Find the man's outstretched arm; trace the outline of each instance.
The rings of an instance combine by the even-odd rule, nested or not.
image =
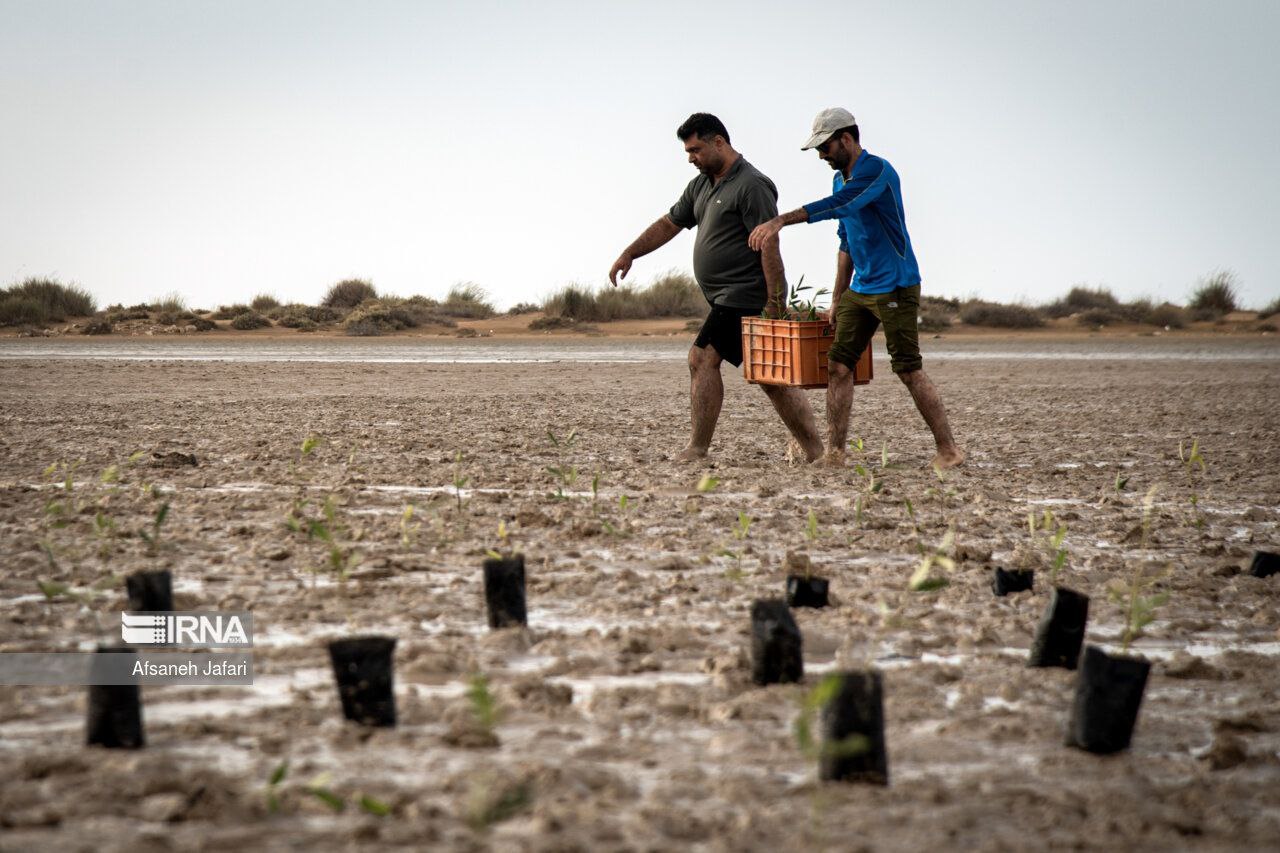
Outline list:
[[[761,261],[766,282],[767,300],[764,316],[770,318],[780,318],[784,316],[788,289],[783,261],[781,256],[779,240],[775,237],[763,243],[761,251]]]
[[[644,232],[623,251],[611,268],[609,276],[612,285],[616,287],[619,274],[623,280],[630,269],[634,259],[650,253],[664,245],[676,236],[682,229],[668,215],[664,215],[646,228]]]
[[[802,207],[787,213],[779,215],[755,228],[749,236],[748,241],[750,247],[756,251],[761,251],[768,241],[775,238],[783,226],[807,222],[809,217],[806,209]]]

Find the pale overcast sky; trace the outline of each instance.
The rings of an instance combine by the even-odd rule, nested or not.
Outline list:
[[[46,274],[83,284],[103,303],[145,301],[175,290],[199,308],[246,300],[259,292],[312,303],[338,278],[365,276],[386,292],[441,296],[454,281],[475,280],[502,306],[539,299],[567,281],[601,284],[619,251],[676,199],[693,172],[673,131],[694,110],[719,114],[739,151],[777,182],[784,211],[828,194],[831,170],[800,146],[818,109],[843,104],[859,118],[865,147],[896,165],[927,294],[1048,301],[1076,283],[1110,286],[1117,294],[1184,300],[1198,277],[1222,267],[1238,272],[1245,304],[1258,306],[1280,294],[1280,163],[1280,2],[1028,2],[340,2],[76,2],[0,0],[0,284]],[[834,223],[784,230],[783,249],[790,279],[828,284],[835,269]],[[690,234],[636,263],[631,275],[642,282],[669,267],[691,268]]]

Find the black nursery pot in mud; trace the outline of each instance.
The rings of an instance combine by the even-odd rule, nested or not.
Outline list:
[[[786,603],[779,599],[755,600],[751,609],[752,629],[752,675],[754,683],[761,685],[784,682],[797,682],[803,677],[802,640],[800,631]]]
[[[171,573],[167,570],[138,571],[126,576],[126,587],[128,595],[128,611],[173,611],[173,606]]]
[[[396,717],[393,684],[393,652],[397,640],[387,637],[361,637],[332,641],[328,647],[345,718],[364,725],[376,727],[393,727],[396,723]]]
[[[838,672],[839,687],[832,699],[821,709],[822,743],[819,764],[820,778],[825,781],[843,781],[888,785],[887,756],[885,746],[881,674],[873,671]]]
[[[527,625],[525,574],[523,554],[507,558],[486,559],[483,564],[485,598],[490,628],[495,629]]]
[[[137,749],[145,745],[142,715],[140,687],[136,684],[89,685],[86,725],[86,745],[120,749]],[[98,647],[98,654],[125,654],[137,656],[135,650],[128,647]],[[91,671],[97,671],[96,661],[91,667]]]
[[[1128,748],[1136,722],[1150,668],[1149,662],[1134,658],[1110,656],[1096,646],[1088,646],[1083,654],[1065,740],[1066,745],[1099,754],[1111,754]]]
[[[1014,592],[1027,591],[1033,590],[1034,570],[1028,569],[1018,569],[1008,570],[998,567],[993,572],[992,590],[995,596],[1002,597]]]
[[[803,607],[820,608],[828,606],[829,579],[810,576],[788,575],[786,581],[786,600],[788,605],[792,607]]]
[[[1054,587],[1051,598],[1037,629],[1032,646],[1028,665],[1032,667],[1060,667],[1072,670],[1076,669],[1084,637],[1088,613],[1089,597],[1064,587]]]
[[[1251,576],[1258,578],[1266,578],[1280,572],[1280,554],[1272,552],[1257,551],[1254,555],[1249,572]]]

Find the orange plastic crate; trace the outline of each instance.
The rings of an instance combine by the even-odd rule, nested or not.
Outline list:
[[[802,321],[747,317],[742,320],[744,376],[748,382],[806,388],[819,388],[828,386],[828,352],[834,340],[834,330],[824,320]],[[868,345],[856,367],[854,374],[855,384],[868,384],[873,376],[871,349]]]

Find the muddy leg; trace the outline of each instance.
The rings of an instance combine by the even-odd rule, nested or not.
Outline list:
[[[932,432],[937,448],[937,452],[931,463],[932,467],[946,469],[959,465],[964,461],[965,455],[958,447],[954,441],[946,411],[938,391],[923,369],[900,373],[899,377],[909,390],[917,408]]]
[[[812,462],[822,456],[823,444],[818,434],[811,406],[801,390],[782,386],[761,385],[762,389],[773,405],[782,420],[803,450],[808,462]]]
[[[826,393],[826,413],[828,430],[826,464],[842,465],[845,457],[850,413],[854,390],[854,375],[852,370],[842,363],[832,360],[829,365],[829,381]]]
[[[678,461],[690,461],[705,457],[721,410],[723,399],[723,384],[720,372],[721,358],[713,347],[691,347],[688,360],[691,377],[691,438],[688,447],[676,457]]]

